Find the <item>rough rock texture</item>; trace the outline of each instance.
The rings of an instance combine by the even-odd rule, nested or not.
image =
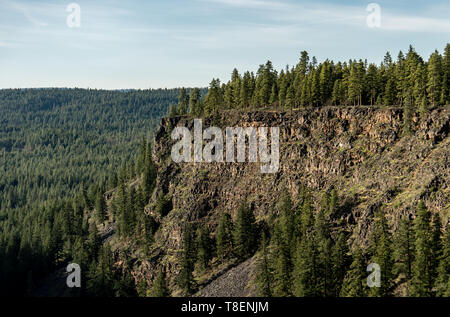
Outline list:
[[[450,214],[449,193],[449,106],[443,108],[434,110],[421,119],[413,118],[414,130],[410,136],[404,136],[402,132],[402,110],[398,108],[377,107],[327,107],[280,112],[263,110],[250,112],[229,111],[221,113],[219,117],[203,119],[203,129],[212,126],[227,127],[280,126],[280,170],[274,174],[261,174],[258,163],[173,163],[170,157],[172,143],[170,133],[175,126],[187,126],[193,133],[193,118],[179,117],[163,119],[155,136],[154,158],[159,170],[157,185],[152,201],[162,194],[172,199],[173,210],[164,216],[157,214],[153,202],[147,206],[147,212],[155,217],[162,225],[156,234],[153,255],[150,259],[139,259],[141,265],[137,276],[144,275],[149,280],[153,277],[156,266],[165,265],[171,279],[171,286],[176,289],[174,281],[179,269],[176,258],[182,247],[183,226],[190,221],[205,223],[214,236],[221,211],[230,212],[233,218],[241,201],[246,197],[259,222],[277,213],[276,205],[280,190],[286,185],[295,202],[301,185],[309,186],[318,194],[333,187],[339,191],[342,214],[337,215],[335,220],[343,222],[353,234],[349,242],[350,246],[356,240],[364,244],[370,231],[374,211],[381,206],[386,210],[390,223],[395,227],[400,216],[406,214],[414,216],[416,203],[422,198],[432,211],[440,214],[444,224],[448,223]],[[224,282],[216,290],[207,285],[204,290],[205,294],[228,296],[247,294],[244,289],[235,290],[233,278],[245,265],[234,268],[220,277],[223,281],[230,280],[227,294]]]
[[[255,295],[255,290],[251,283],[251,278],[254,273],[255,265],[255,260],[253,257],[242,263],[228,270],[212,281],[201,290],[198,292],[197,296],[202,297],[245,297]]]

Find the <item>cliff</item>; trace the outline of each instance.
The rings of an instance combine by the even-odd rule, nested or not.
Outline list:
[[[181,116],[163,119],[155,136],[154,147],[154,159],[158,167],[157,185],[151,201],[155,202],[162,195],[171,200],[172,210],[165,214],[157,212],[155,203],[148,204],[146,211],[155,217],[160,224],[150,258],[137,260],[136,278],[152,279],[157,266],[164,265],[168,273],[172,290],[176,289],[175,278],[179,271],[177,257],[182,248],[183,227],[188,222],[203,223],[213,237],[216,231],[220,213],[225,210],[235,217],[239,204],[246,198],[259,223],[277,215],[276,206],[281,189],[287,187],[295,202],[301,186],[308,186],[317,194],[316,204],[320,201],[319,194],[332,188],[337,189],[340,197],[340,212],[333,220],[342,224],[352,233],[348,242],[350,247],[355,240],[364,245],[370,232],[374,211],[383,206],[394,229],[401,215],[414,216],[416,203],[421,199],[432,211],[440,214],[444,225],[448,223],[450,214],[449,191],[449,106],[429,112],[424,118],[413,117],[413,130],[408,136],[403,133],[403,112],[400,108],[374,107],[325,107],[284,112],[264,110],[248,112],[233,110],[223,112],[213,117],[203,118],[203,127],[216,126],[221,127],[280,127],[280,166],[278,172],[273,174],[262,174],[258,163],[174,163],[170,156],[173,143],[169,134],[175,126],[183,126],[193,130],[193,118]],[[239,294],[255,295],[252,291],[214,291],[214,282],[220,290],[226,282],[226,273],[233,277],[233,272],[229,270],[235,263],[219,266],[213,262],[212,269],[203,276],[197,276],[200,286],[206,286],[209,294],[228,296]],[[250,269],[237,279],[251,280]]]

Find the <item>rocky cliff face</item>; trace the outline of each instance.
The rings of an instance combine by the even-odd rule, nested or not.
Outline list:
[[[449,107],[433,110],[422,119],[414,118],[412,135],[404,136],[402,132],[402,110],[398,108],[352,107],[327,107],[280,112],[272,111],[258,111],[248,112],[230,111],[224,112],[213,118],[203,118],[203,127],[218,126],[222,128],[238,126],[243,127],[279,126],[280,130],[280,168],[276,174],[261,174],[259,163],[174,163],[170,156],[172,144],[170,133],[175,126],[186,126],[193,132],[193,118],[179,117],[163,119],[156,134],[154,146],[154,158],[159,170],[157,185],[152,201],[161,195],[171,198],[173,209],[166,215],[157,214],[155,204],[150,204],[146,211],[155,216],[161,225],[155,237],[155,246],[150,260],[143,260],[137,274],[152,278],[155,267],[162,264],[166,267],[173,283],[179,269],[175,258],[182,247],[182,230],[186,222],[193,221],[206,224],[212,235],[216,232],[220,212],[227,211],[234,217],[239,205],[245,197],[259,221],[277,214],[276,204],[281,190],[285,185],[296,202],[300,186],[307,186],[318,193],[334,188],[338,190],[342,212],[335,219],[343,223],[352,234],[349,244],[353,244],[355,240],[364,244],[370,231],[374,211],[381,206],[386,210],[390,222],[395,227],[401,215],[414,215],[417,202],[422,199],[429,208],[440,215],[445,225],[449,220],[450,212],[449,189]],[[217,274],[226,272],[227,268],[220,268]]]

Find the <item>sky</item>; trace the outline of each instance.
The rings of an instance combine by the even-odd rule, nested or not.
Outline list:
[[[321,0],[316,1],[272,0],[177,0],[123,1],[85,0],[73,1],[0,0],[0,88],[71,87],[107,89],[133,89],[188,87],[206,87],[213,77],[227,82],[234,67],[241,71],[256,71],[259,65],[271,60],[277,70],[297,64],[301,51],[305,50],[320,60],[346,61],[361,58],[379,64],[388,50],[394,58],[400,50],[407,51],[410,44],[426,59],[436,49],[441,52],[450,40],[450,5],[448,0],[428,1],[404,0],[391,1]]]

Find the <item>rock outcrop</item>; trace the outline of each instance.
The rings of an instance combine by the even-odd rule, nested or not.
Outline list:
[[[235,217],[239,205],[245,197],[259,222],[277,214],[276,204],[282,187],[288,188],[295,203],[301,186],[307,186],[319,194],[332,188],[336,188],[340,196],[341,213],[334,219],[345,225],[348,231],[353,233],[349,241],[350,246],[356,240],[362,244],[366,243],[375,210],[383,206],[394,229],[401,215],[414,215],[417,202],[422,199],[432,211],[440,214],[444,224],[448,223],[450,214],[449,189],[449,106],[429,112],[424,118],[413,117],[413,130],[410,135],[404,135],[402,121],[403,112],[400,108],[388,107],[326,107],[288,111],[276,111],[262,110],[247,112],[232,110],[220,113],[216,117],[203,118],[203,126],[236,127],[263,126],[280,128],[280,168],[276,174],[262,174],[258,163],[173,163],[170,154],[173,143],[169,134],[175,126],[186,126],[193,132],[193,119],[183,116],[163,119],[155,135],[154,158],[159,170],[156,189],[152,201],[161,195],[171,198],[173,209],[166,215],[157,214],[155,204],[149,204],[146,211],[160,221],[160,227],[156,234],[152,259],[139,259],[139,263],[148,269],[139,271],[149,279],[153,277],[155,266],[164,265],[170,277],[172,287],[179,269],[176,259],[182,247],[183,227],[189,221],[205,224],[213,236],[216,231],[220,213],[226,211]],[[208,294],[226,294],[206,286]],[[221,278],[221,288],[229,273],[225,272]],[[253,295],[241,289],[238,294]]]

